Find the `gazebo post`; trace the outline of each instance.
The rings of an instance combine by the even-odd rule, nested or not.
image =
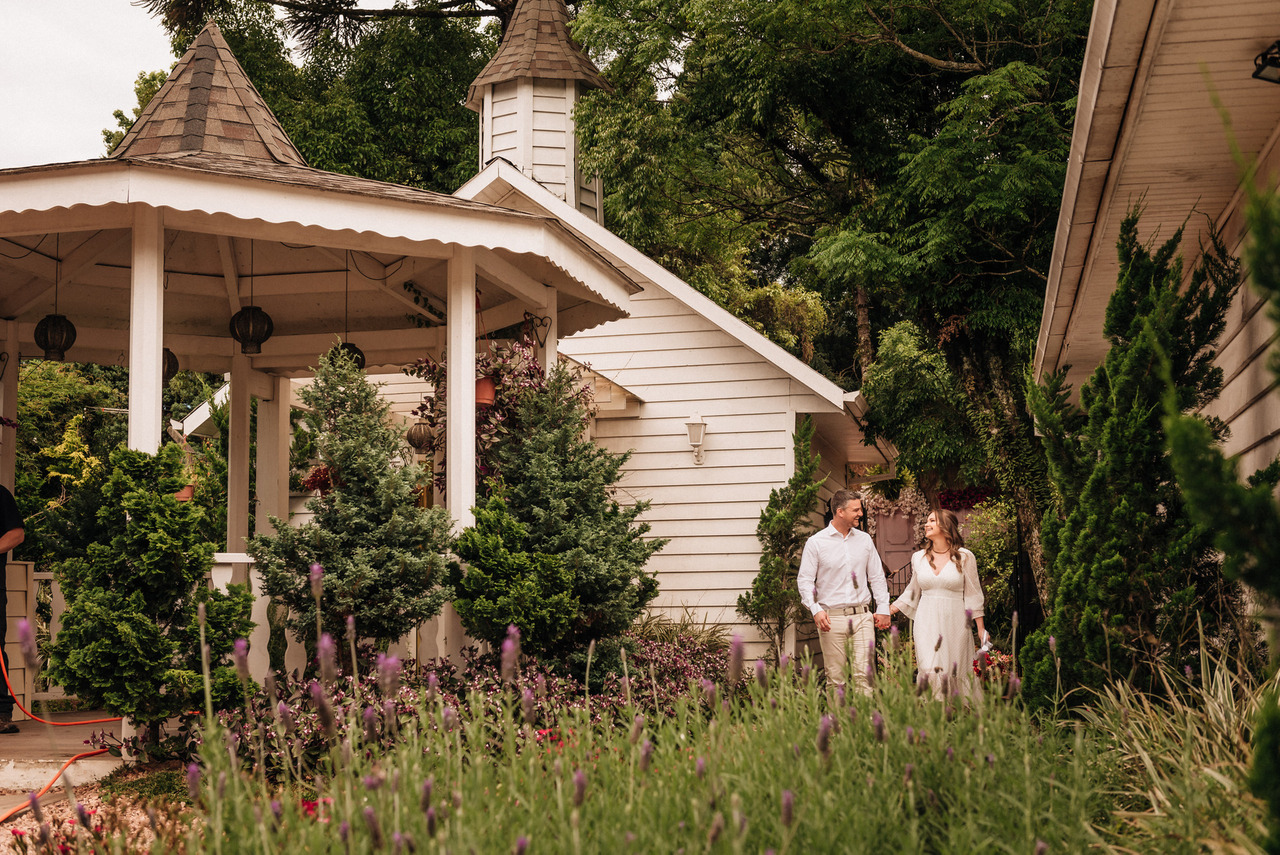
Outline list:
[[[543,310],[549,318],[549,325],[546,331],[545,344],[539,348],[539,358],[544,371],[548,376],[558,361],[558,305],[557,301],[558,293],[555,288],[547,286],[545,302]]]
[[[138,204],[135,208],[132,237],[131,306],[129,333],[128,448],[154,455],[159,449],[161,440],[164,295],[164,226],[162,212],[156,208]]]
[[[476,363],[476,273],[473,249],[466,247],[455,247],[448,263],[446,321],[447,325],[446,384],[447,401],[446,440],[446,507],[458,530],[474,524],[472,509],[476,499],[475,367]],[[446,604],[440,616],[437,646],[440,655],[452,656],[461,651],[464,635],[459,618],[451,604]]]
[[[250,454],[251,369],[249,357],[237,352],[233,357],[229,389],[228,486],[227,537],[226,550],[231,553],[243,553],[248,535]],[[244,582],[233,572],[233,582]]]
[[[5,320],[5,341],[4,350],[6,358],[3,368],[3,379],[0,383],[0,415],[15,421],[17,417],[17,398],[19,375],[19,330],[17,320]],[[0,433],[0,483],[12,492],[15,486],[16,474],[16,431],[11,428],[1,428]]]
[[[289,514],[289,457],[291,438],[289,415],[291,382],[285,377],[271,377],[269,383],[272,397],[259,399],[256,444],[257,451],[256,470],[257,504],[254,529],[260,533],[272,531],[271,516],[288,521]],[[261,576],[251,570],[248,577],[255,598],[251,617],[256,625],[250,636],[249,665],[251,675],[261,680],[270,669],[268,646],[270,631],[267,615],[269,600],[261,588]]]

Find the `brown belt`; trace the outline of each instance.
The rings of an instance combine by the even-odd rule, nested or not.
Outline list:
[[[838,607],[827,610],[828,615],[837,616],[844,616],[864,614],[870,612],[870,607],[866,604],[862,605]]]

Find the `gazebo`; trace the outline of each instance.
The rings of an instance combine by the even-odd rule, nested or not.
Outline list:
[[[0,170],[0,336],[8,362],[0,386],[0,414],[15,418],[19,357],[55,357],[67,322],[76,330],[65,359],[129,367],[128,445],[152,453],[162,443],[162,371],[169,353],[183,369],[230,373],[232,389],[227,553],[244,580],[249,493],[251,397],[259,399],[256,440],[258,519],[288,515],[289,378],[308,375],[321,353],[341,342],[359,347],[368,367],[400,366],[427,354],[448,353],[447,505],[457,525],[468,525],[474,497],[474,383],[477,328],[492,331],[521,321],[527,312],[551,323],[543,358],[553,362],[557,338],[620,318],[637,285],[556,220],[412,188],[321,171],[308,167],[240,66],[213,22],[207,25],[115,151],[105,159]],[[0,483],[14,484],[13,435],[0,440]],[[460,627],[446,621],[439,649],[449,650],[460,642]]]

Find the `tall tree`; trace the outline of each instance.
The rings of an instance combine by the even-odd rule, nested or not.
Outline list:
[[[1021,656],[1029,690],[1043,696],[1053,695],[1060,665],[1064,687],[1099,686],[1111,677],[1126,678],[1147,687],[1155,678],[1157,663],[1192,664],[1199,649],[1198,618],[1210,642],[1229,639],[1238,605],[1223,578],[1211,531],[1195,523],[1177,486],[1166,449],[1162,402],[1168,393],[1180,413],[1194,413],[1216,397],[1222,386],[1222,370],[1214,365],[1215,343],[1224,328],[1226,311],[1240,283],[1240,267],[1215,234],[1188,281],[1178,254],[1182,229],[1154,250],[1137,239],[1138,211],[1132,211],[1121,224],[1118,246],[1121,275],[1107,308],[1103,331],[1111,345],[1104,361],[1080,390],[1080,405],[1071,402],[1062,371],[1051,377],[1044,388],[1032,387],[1031,402],[1048,449],[1050,473],[1059,508],[1045,517],[1045,540],[1057,583],[1052,610],[1044,626],[1029,637]],[[1201,420],[1210,433],[1221,433],[1221,423]],[[1169,383],[1161,376],[1161,361],[1167,358]]]

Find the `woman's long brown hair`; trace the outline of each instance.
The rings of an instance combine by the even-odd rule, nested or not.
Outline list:
[[[951,554],[951,559],[956,565],[957,569],[960,569],[960,558],[959,551],[964,545],[963,537],[960,531],[958,518],[953,511],[939,508],[931,512],[935,514],[940,532],[946,541]],[[931,541],[926,552],[931,569],[936,569],[934,562],[934,551]]]

